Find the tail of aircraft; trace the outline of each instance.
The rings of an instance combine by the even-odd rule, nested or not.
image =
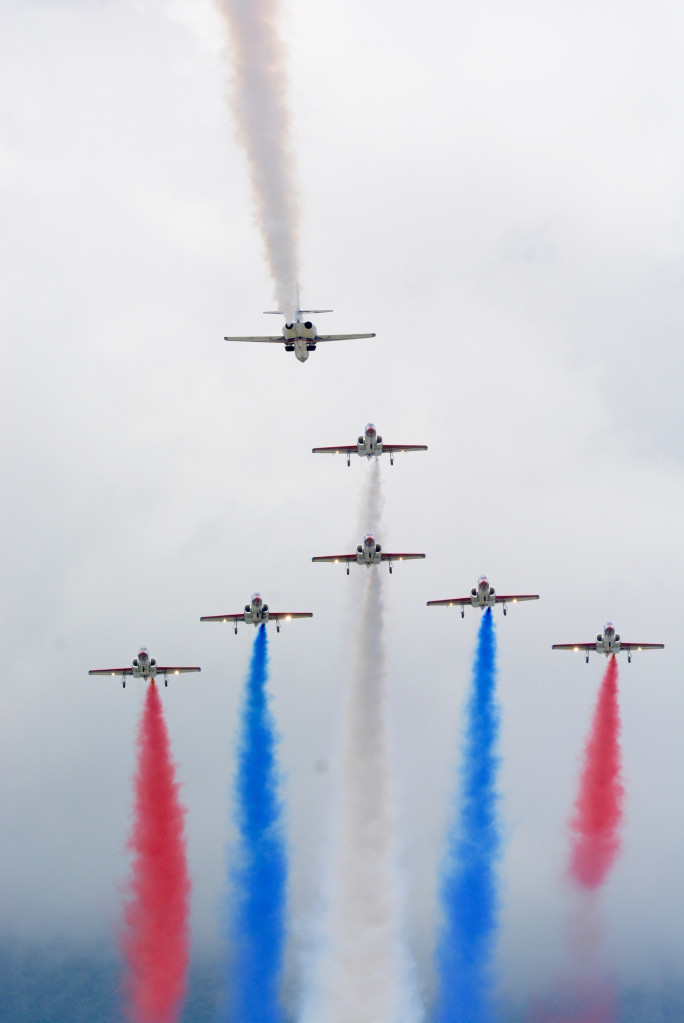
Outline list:
[[[294,312],[294,316],[295,322],[301,322],[301,316],[307,314],[331,313],[334,310],[328,309],[300,309],[300,302],[299,285],[297,281],[296,292],[296,308]],[[287,319],[290,314],[282,311],[264,311],[264,314],[269,315],[280,315]]]

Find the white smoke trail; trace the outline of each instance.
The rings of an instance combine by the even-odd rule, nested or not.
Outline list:
[[[319,955],[316,988],[309,992],[302,1016],[303,1023],[401,1023],[417,1023],[422,1018],[415,989],[412,967],[405,941],[403,886],[397,860],[396,819],[388,740],[388,691],[384,637],[381,566],[374,566],[366,571],[363,601],[359,611],[355,653],[342,722],[337,817],[332,849],[328,915],[324,925],[325,942]],[[382,498],[378,468],[373,465],[363,499],[366,527],[374,528],[381,514]]]
[[[290,116],[286,100],[285,48],[279,38],[276,26],[279,5],[278,0],[214,0],[226,25],[233,73],[231,101],[240,142],[246,151],[256,204],[257,222],[265,244],[270,271],[275,285],[278,308],[289,316],[294,311],[298,261],[298,217],[293,159],[290,146]]]

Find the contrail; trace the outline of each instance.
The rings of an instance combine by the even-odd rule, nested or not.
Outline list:
[[[498,902],[495,867],[499,855],[500,839],[496,815],[497,805],[496,781],[499,761],[496,749],[499,731],[499,713],[496,701],[496,643],[494,619],[488,607],[481,618],[472,677],[472,687],[468,700],[458,812],[448,839],[447,855],[441,888],[443,924],[437,948],[438,995],[434,1018],[439,1023],[486,1023],[494,1019],[491,997],[493,988],[492,959],[497,929]]]
[[[380,565],[364,570],[362,603],[354,611],[358,622],[353,663],[344,705],[338,772],[338,793],[328,881],[328,902],[320,948],[300,1019],[310,1023],[417,1023],[422,1019],[404,929],[404,891],[397,860],[396,817],[388,734],[388,692],[383,620],[382,578]],[[366,529],[375,527],[381,514],[382,498],[378,466],[373,464],[360,502]]]
[[[277,739],[267,697],[268,659],[266,626],[260,625],[255,638],[242,709],[235,797],[235,812],[240,838],[237,862],[230,865],[230,891],[227,909],[231,955],[222,1020],[238,1023],[279,1023],[284,1019],[278,996],[283,953],[286,882],[286,858],[282,830],[276,754]]]
[[[290,139],[290,114],[286,100],[287,80],[285,69],[286,50],[279,37],[276,25],[279,9],[278,0],[214,0],[226,26],[230,51],[232,74],[231,103],[237,127],[238,138],[246,153],[256,206],[257,221],[265,246],[270,270],[275,286],[278,308],[289,316],[295,309],[296,282],[298,278],[298,215],[294,168]]]
[[[616,658],[612,654],[603,679],[596,706],[590,735],[586,745],[584,763],[574,815],[570,823],[572,848],[570,863],[570,874],[578,885],[586,889],[595,889],[603,883],[619,852],[620,846],[619,830],[622,819],[622,809],[624,790],[621,780],[620,721],[618,698],[618,671]]]
[[[138,734],[139,763],[135,784],[135,818],[129,846],[135,854],[129,900],[125,908],[126,929],[121,939],[126,964],[125,989],[127,997],[127,1014],[132,1023],[173,1023],[178,1019],[185,992],[189,950],[189,932],[188,925],[190,882],[188,874],[184,833],[184,809],[180,804],[161,701],[155,683],[150,682]]]

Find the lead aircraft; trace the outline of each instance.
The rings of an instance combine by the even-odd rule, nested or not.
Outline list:
[[[376,428],[372,422],[365,425],[364,436],[359,436],[355,445],[344,445],[333,447],[317,447],[312,449],[312,453],[346,454],[347,465],[349,467],[352,453],[356,453],[361,457],[369,458],[387,453],[390,455],[390,464],[394,464],[394,454],[399,453],[419,451],[427,451],[427,445],[400,445],[384,443],[382,436],[378,435]]]
[[[126,677],[153,679],[158,675],[163,675],[165,686],[168,686],[168,674],[178,675],[184,673],[201,671],[200,667],[192,666],[162,666],[158,665],[155,658],[150,658],[147,648],[143,646],[139,649],[137,657],[133,659],[131,667],[119,668],[97,669],[89,670],[89,675],[106,675],[114,677],[121,675],[122,681],[122,687],[126,687]]]
[[[376,543],[373,534],[367,533],[364,538],[363,543],[358,545],[355,553],[325,556],[317,556],[312,558],[312,562],[346,563],[346,574],[350,574],[350,564],[354,562],[367,567],[384,561],[388,562],[389,573],[392,574],[392,562],[416,559],[424,559],[426,555],[422,553],[388,553],[383,551],[380,544]]]
[[[459,605],[461,609],[461,617],[465,617],[465,606],[469,605],[483,609],[487,607],[493,608],[497,603],[503,604],[503,614],[507,614],[506,604],[522,601],[539,599],[539,595],[527,594],[498,595],[489,583],[485,575],[479,578],[477,586],[471,589],[471,594],[467,597],[432,600],[427,602],[427,606],[444,605],[448,606]]]
[[[232,622],[234,626],[234,631],[237,635],[238,627],[238,622],[243,621],[247,624],[252,624],[256,627],[269,621],[275,621],[277,630],[279,633],[281,620],[287,621],[300,618],[309,618],[314,616],[312,612],[274,612],[270,610],[268,604],[264,603],[260,593],[254,593],[251,598],[250,604],[245,605],[244,612],[209,616],[202,616],[199,621],[220,622]]]
[[[302,318],[312,314],[333,312],[330,310],[305,310],[300,308],[299,285],[297,285],[297,306],[292,319],[288,319],[289,314],[281,311],[265,311],[266,315],[279,315],[287,318],[281,335],[224,337],[227,341],[267,343],[275,343],[284,344],[286,351],[295,353],[297,360],[303,363],[308,359],[310,352],[315,351],[318,343],[340,340],[374,338],[376,333],[349,334],[318,334],[315,324]]]
[[[632,661],[632,652],[637,651],[655,649],[664,649],[664,644],[642,643],[629,643],[622,640],[620,634],[616,633],[614,625],[610,622],[606,622],[603,633],[597,634],[595,641],[588,643],[566,644],[553,644],[551,649],[556,649],[576,651],[585,651],[585,663],[589,663],[589,653],[595,651],[599,654],[603,653],[607,657],[625,650],[628,655],[628,662]]]

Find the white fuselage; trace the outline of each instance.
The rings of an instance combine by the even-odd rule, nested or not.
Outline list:
[[[356,558],[358,564],[368,566],[381,563],[382,559],[381,548],[372,538],[366,538],[363,544],[357,546]]]
[[[316,329],[315,325],[310,321],[301,321],[297,319],[293,322],[285,323],[283,330],[283,334],[288,345],[293,345],[295,354],[298,361],[303,362],[308,359],[310,351],[315,350]]]
[[[477,588],[471,589],[471,606],[476,607],[484,608],[487,607],[495,607],[496,603],[495,592],[486,581],[480,581]]]
[[[269,620],[269,609],[267,604],[264,604],[260,595],[256,594],[252,597],[250,605],[245,605],[244,619],[247,624],[253,624],[255,627],[261,624],[266,624]]]
[[[358,437],[357,444],[357,452],[359,456],[370,458],[374,456],[380,456],[382,453],[382,437],[378,435],[373,424],[368,424],[365,429],[364,435]]]
[[[620,650],[621,646],[620,635],[615,632],[614,628],[605,627],[603,634],[598,634],[596,641],[596,649],[597,653],[603,653],[607,657],[613,654],[617,654]]]
[[[140,650],[137,657],[132,661],[132,676],[136,678],[154,678],[157,673],[157,667],[155,658],[150,658],[146,650]]]

